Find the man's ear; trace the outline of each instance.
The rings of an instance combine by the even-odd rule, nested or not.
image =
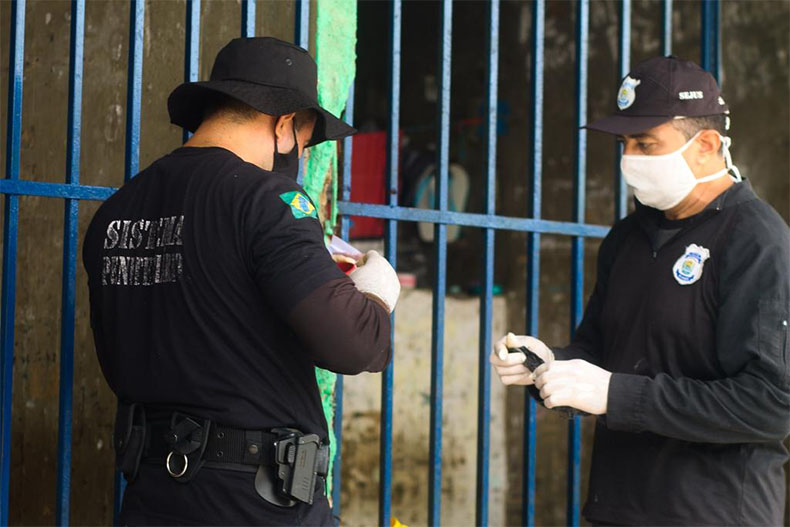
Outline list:
[[[291,151],[295,145],[294,144],[294,132],[293,132],[295,112],[277,116],[275,123],[275,132],[279,153],[286,153]]]
[[[719,133],[712,129],[708,129],[701,132],[697,139],[698,149],[700,155],[699,160],[700,164],[704,164],[713,156],[718,155],[722,142]]]

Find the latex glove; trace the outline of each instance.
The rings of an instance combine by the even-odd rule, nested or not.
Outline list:
[[[582,359],[574,359],[565,361],[553,361],[537,368],[535,372],[535,386],[540,392],[544,405],[548,408],[567,406],[595,415],[605,414],[607,410],[609,384],[612,373]]]
[[[386,259],[377,252],[370,250],[356,263],[357,267],[349,276],[359,291],[377,300],[387,308],[390,313],[394,310],[398,300],[401,288],[399,280],[395,271]]]
[[[495,344],[489,360],[494,367],[504,385],[532,385],[535,377],[525,364],[526,356],[523,352],[509,353],[507,348],[516,348],[524,346],[540,357],[546,363],[550,363],[555,359],[552,351],[540,340],[531,336],[517,336],[512,333],[508,333]]]

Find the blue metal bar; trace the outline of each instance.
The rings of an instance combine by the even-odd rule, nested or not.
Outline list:
[[[720,4],[719,0],[702,0],[701,7],[701,64],[702,68],[710,72],[716,79],[719,83],[721,76],[720,31]]]
[[[343,393],[344,376],[338,373],[335,389],[335,406],[334,431],[337,448],[333,468],[332,506],[334,516],[339,519],[341,512],[341,490],[342,444]],[[343,183],[341,195],[343,200],[351,199],[351,170],[353,141],[350,135],[343,140]],[[349,90],[344,119],[348,124],[353,126],[354,108],[354,84],[352,83]],[[348,240],[350,228],[349,218],[345,217],[341,225],[341,239]]]
[[[621,0],[620,9],[619,44],[618,48],[619,62],[619,79],[624,78],[630,71],[631,18],[632,7],[630,0]],[[624,217],[627,213],[627,187],[620,168],[620,162],[623,151],[623,147],[620,142],[616,142],[615,149],[615,174],[614,178],[615,198],[615,221]]]
[[[435,281],[433,290],[431,356],[431,375],[429,461],[429,493],[428,524],[432,526],[441,525],[442,453],[442,405],[443,383],[444,333],[447,253],[447,226],[442,224],[434,224],[434,246],[435,250],[434,269]],[[452,0],[442,0],[439,21],[440,30],[439,75],[440,104],[438,110],[439,131],[438,144],[438,170],[435,179],[435,209],[446,212],[448,203],[449,139],[450,133],[451,54],[452,36]]]
[[[145,15],[145,0],[130,0],[130,11],[129,49],[127,91],[126,130],[125,155],[125,170],[124,181],[127,182],[139,172],[139,150],[140,128],[141,99],[143,64],[143,46]],[[120,472],[116,471],[115,482],[115,521],[116,525],[121,508],[126,481]]]
[[[0,443],[0,525],[9,525],[9,496],[11,455],[12,393],[14,352],[14,333],[18,222],[18,196],[6,195],[4,213],[2,288],[0,318],[0,367],[2,374],[2,386],[0,390]],[[17,0],[11,3],[11,23],[9,61],[9,85],[7,110],[6,175],[7,180],[18,180],[20,169],[24,52],[25,24],[25,0]]]
[[[41,182],[37,181],[10,179],[0,179],[0,194],[4,194],[12,196],[35,196],[70,199],[101,201],[106,199],[118,189],[109,187],[102,187],[83,185],[73,185]]]
[[[295,43],[299,46],[305,49],[309,49],[309,31],[310,9],[310,0],[296,0],[295,15]],[[298,185],[302,185],[304,176],[304,160],[300,157],[298,161],[297,180]]]
[[[575,222],[583,222],[585,218],[586,168],[586,154],[587,142],[586,129],[581,127],[587,122],[587,108],[589,16],[589,0],[580,0],[577,4],[576,25],[576,113],[577,117],[574,216]],[[581,420],[576,417],[569,423],[568,438],[567,525],[578,526],[580,519],[580,472]],[[578,236],[572,239],[572,258],[571,329],[573,333],[581,318],[583,297],[584,255],[584,237]]]
[[[662,51],[664,56],[672,55],[672,10],[673,0],[663,0],[662,7]]]
[[[490,435],[490,416],[491,406],[490,399],[491,375],[488,357],[492,346],[491,323],[493,316],[494,259],[495,230],[487,227],[483,232],[483,260],[481,282],[480,316],[479,321],[477,455],[477,501],[476,524],[486,526],[488,522],[489,467]],[[498,97],[498,84],[500,9],[499,0],[492,0],[489,4],[489,28],[487,38],[488,53],[486,99],[486,120],[485,124],[486,146],[484,202],[484,214],[489,217],[495,216]]]
[[[295,43],[299,46],[305,49],[309,49],[309,31],[310,9],[310,4],[309,0],[296,0],[295,19]]]
[[[255,36],[256,24],[256,0],[242,0],[242,36],[247,38]]]
[[[435,210],[341,201],[338,204],[340,214],[344,216],[362,216],[400,221],[437,223],[515,231],[602,238],[609,232],[609,226],[526,218],[519,218],[450,211],[441,212]],[[75,186],[37,181],[0,179],[0,193],[13,196],[24,195],[97,201],[103,201],[112,195],[117,189],[112,187],[104,187],[84,185]]]
[[[200,31],[200,18],[201,0],[187,0],[186,6],[185,57],[185,82],[197,82],[199,74]],[[192,134],[184,128],[183,133],[183,141],[186,142]]]
[[[129,180],[136,175],[139,170],[139,148],[140,126],[141,93],[142,83],[144,22],[145,12],[145,0],[131,0],[130,13],[130,23],[127,100],[126,123],[125,181]]]
[[[381,206],[393,210],[398,204],[399,135],[400,119],[401,57],[402,0],[393,0],[391,14],[390,84],[389,89],[390,116],[388,124],[387,183],[389,189],[387,202],[389,206]],[[392,438],[394,350],[395,316],[391,315],[391,340],[393,348],[393,360],[383,373],[382,385],[380,449],[379,523],[381,527],[389,527],[391,517],[392,471]],[[391,265],[397,269],[397,220],[391,219],[386,223],[385,244],[385,254]]]
[[[531,124],[532,139],[531,152],[532,172],[531,183],[532,191],[531,214],[533,219],[540,219],[542,212],[542,180],[544,76],[545,0],[538,0],[532,3],[532,18],[533,22],[532,39],[531,83],[533,116]],[[535,526],[536,447],[536,405],[534,400],[525,389],[524,452],[524,464],[522,488],[522,526]],[[539,328],[540,256],[540,233],[528,233],[527,254],[527,267],[526,316],[527,334],[537,336]]]
[[[463,213],[452,211],[442,212],[430,209],[423,209],[351,202],[339,202],[338,206],[341,214],[402,221],[440,223],[464,226],[516,231],[603,238],[608,232],[611,227],[596,225],[527,218],[517,218],[474,213]]]
[[[61,316],[61,340],[60,363],[58,449],[56,523],[62,526],[69,525],[72,426],[73,377],[74,373],[74,348],[76,257],[78,248],[78,201],[73,199],[65,199]],[[66,167],[67,175],[66,184],[78,186],[80,178],[80,146],[82,97],[85,0],[72,0],[71,16],[70,60],[67,155]]]

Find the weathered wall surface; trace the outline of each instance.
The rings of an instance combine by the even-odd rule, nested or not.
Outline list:
[[[394,365],[392,516],[408,525],[427,525],[430,416],[431,310],[432,293],[424,290],[404,290],[397,307]],[[476,461],[479,299],[448,297],[446,301],[443,406],[442,525],[473,525],[475,520]],[[379,449],[381,375],[361,375],[345,378],[344,385],[342,521],[346,525],[375,525],[378,517]],[[490,497],[491,525],[505,524],[504,510],[508,448],[504,433],[505,408],[504,387],[496,380],[491,389]],[[493,331],[496,335],[505,331],[506,305],[504,297],[496,297],[494,303]]]

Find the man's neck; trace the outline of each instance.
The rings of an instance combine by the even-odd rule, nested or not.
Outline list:
[[[271,170],[272,166],[273,137],[271,132],[264,123],[255,121],[242,124],[222,122],[213,122],[209,121],[203,123],[183,146],[190,147],[221,147],[234,153],[240,158],[265,170]]]

